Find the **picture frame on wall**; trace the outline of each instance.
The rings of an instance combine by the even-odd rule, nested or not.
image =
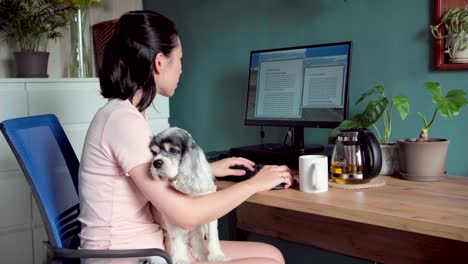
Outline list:
[[[445,39],[438,39],[433,37],[434,41],[434,70],[438,71],[453,70],[459,70],[468,69],[468,63],[452,63],[448,54],[444,52],[445,50]],[[436,25],[440,23],[440,22],[447,10],[454,8],[463,8],[468,4],[468,0],[434,0],[434,20],[432,25]],[[440,30],[445,34],[445,27]]]

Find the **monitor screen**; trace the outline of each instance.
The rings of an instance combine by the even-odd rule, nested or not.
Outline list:
[[[347,117],[348,100],[349,73],[351,54],[351,42],[334,43],[277,49],[250,51],[250,66],[245,124],[249,125],[323,127],[331,128],[336,126]]]

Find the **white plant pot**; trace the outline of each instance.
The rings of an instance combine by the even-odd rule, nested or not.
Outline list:
[[[468,59],[468,48],[464,50],[459,50],[454,53],[454,59],[466,59],[464,60]]]
[[[399,160],[398,145],[394,143],[389,144],[381,145],[380,146],[382,154],[382,168],[380,174],[381,175],[392,175],[397,172],[399,172]]]
[[[467,63],[468,61],[468,48],[467,48],[463,50],[458,50],[453,54],[453,58],[452,58],[449,60],[453,63]],[[462,46],[467,46],[468,42],[468,38],[466,36],[463,40]],[[453,47],[450,48],[453,49]]]

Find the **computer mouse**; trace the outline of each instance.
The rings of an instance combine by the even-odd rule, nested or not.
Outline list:
[[[281,190],[285,189],[285,183],[282,183],[278,185],[271,189],[274,190]],[[292,185],[289,187],[294,187],[298,185],[298,183],[296,179],[293,179]]]
[[[279,184],[271,189],[272,190],[281,190],[285,189],[285,183],[280,183],[282,184]]]

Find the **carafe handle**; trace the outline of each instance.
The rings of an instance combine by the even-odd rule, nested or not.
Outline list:
[[[370,130],[366,129],[360,129],[359,137],[359,141],[362,142],[362,149],[364,157],[364,165],[363,172],[365,176],[369,178],[373,178],[379,174],[381,170],[382,164],[382,156],[379,142],[375,136]]]

